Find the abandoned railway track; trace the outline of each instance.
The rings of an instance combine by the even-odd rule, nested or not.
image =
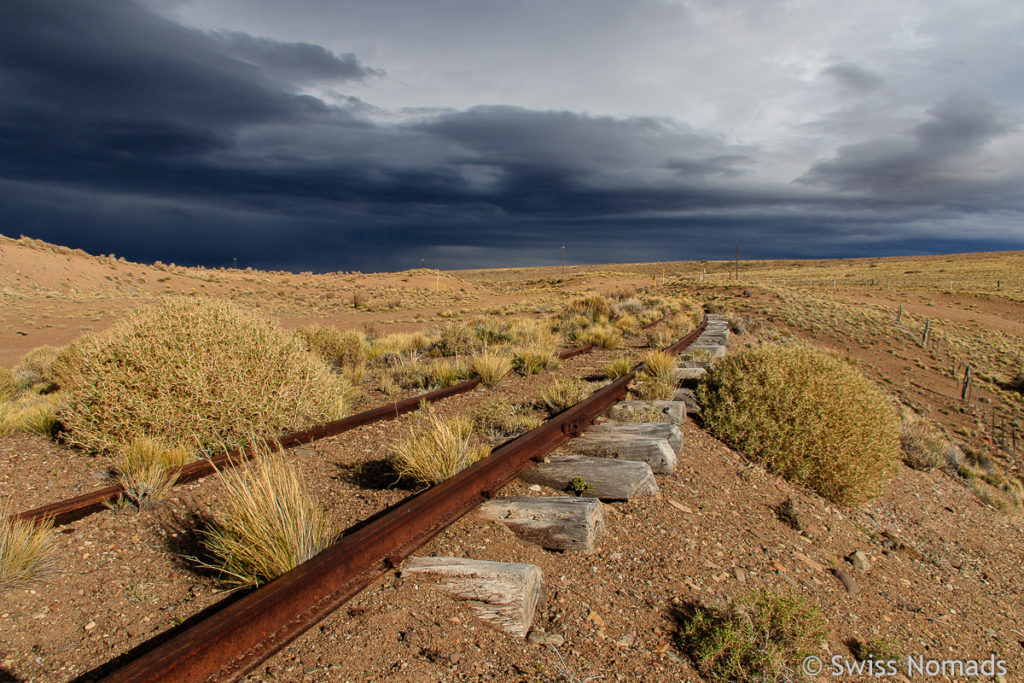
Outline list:
[[[642,364],[578,404],[547,420],[544,424],[494,450],[491,455],[445,481],[403,501],[361,525],[315,557],[152,648],[140,647],[144,654],[113,671],[103,668],[107,681],[217,681],[238,680],[390,570],[398,568],[408,556],[476,506],[495,497],[500,489],[572,438],[579,435],[624,395]],[[708,323],[707,316],[694,331],[668,348],[674,354],[682,352],[703,333]]]

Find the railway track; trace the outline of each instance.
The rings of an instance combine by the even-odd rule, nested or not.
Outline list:
[[[477,389],[481,380],[475,378],[457,384],[398,401],[389,403],[309,429],[286,434],[277,438],[268,438],[256,446],[232,450],[176,468],[171,471],[176,486],[210,476],[249,460],[264,446],[288,448],[337,435],[358,427],[393,418],[418,410],[424,403],[428,404]],[[56,527],[67,524],[103,510],[126,492],[120,484],[94,490],[85,494],[14,514],[13,518],[34,521],[50,520]],[[578,347],[561,351],[558,356],[561,361],[593,351],[593,344]],[[651,329],[666,319],[663,317],[640,326],[641,330]]]
[[[630,383],[642,368],[641,364],[575,406],[547,420],[543,425],[495,449],[491,455],[442,483],[409,498],[376,516],[310,560],[200,621],[174,637],[159,644],[107,675],[106,681],[234,681],[245,675],[390,570],[398,568],[404,559],[479,504],[496,496],[502,487],[574,437],[579,435],[627,392]],[[677,355],[698,338],[709,323],[706,316],[698,328],[666,349]]]

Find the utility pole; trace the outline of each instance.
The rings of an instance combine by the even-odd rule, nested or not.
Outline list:
[[[565,263],[565,245],[561,245],[561,262],[563,271],[564,273]]]
[[[424,268],[425,266],[425,261],[422,257],[421,260],[421,268]]]
[[[233,268],[237,269],[237,257],[233,257]]]
[[[737,242],[735,252],[735,278],[738,282],[739,276],[739,267],[738,265],[739,247]]]

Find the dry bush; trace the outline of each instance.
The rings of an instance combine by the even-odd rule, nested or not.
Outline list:
[[[905,419],[902,427],[901,442],[903,460],[910,468],[926,471],[941,467],[946,464],[945,454],[946,440],[938,430],[919,419]]]
[[[330,544],[332,535],[323,510],[309,491],[298,471],[279,455],[263,455],[247,465],[220,473],[226,492],[220,499],[222,508],[208,528],[202,530],[202,542],[214,560],[202,565],[220,571],[230,585],[258,585],[268,582],[311,558]]]
[[[455,385],[465,378],[467,374],[465,369],[461,363],[455,360],[439,359],[435,359],[428,367],[424,376],[425,388],[434,389],[443,388]]]
[[[513,342],[524,346],[537,346],[557,349],[562,343],[562,337],[560,333],[552,328],[546,321],[534,319],[521,319],[513,320],[509,328],[510,337]]]
[[[722,441],[788,478],[807,485],[828,499],[843,503],[857,503],[876,495],[895,470],[899,457],[899,425],[893,409],[879,388],[848,363],[831,354],[800,346],[781,345],[753,348],[722,359],[697,389],[705,426]]]
[[[406,355],[419,352],[430,346],[432,342],[431,338],[422,332],[404,333],[400,332],[391,334],[375,339],[366,350],[366,356],[368,360],[374,360],[388,354]]]
[[[389,457],[389,462],[399,475],[431,486],[447,479],[491,453],[490,447],[481,443],[473,430],[473,422],[466,417],[442,418],[434,410],[429,410],[415,419],[408,435],[396,442]]]
[[[33,583],[46,575],[55,565],[55,537],[52,522],[48,521],[36,522],[14,518],[6,502],[0,508],[0,592]]]
[[[648,375],[654,377],[667,377],[671,378],[676,368],[676,358],[673,354],[659,350],[653,350],[642,353],[640,361],[644,363],[644,372]]]
[[[602,370],[605,377],[613,380],[628,374],[632,369],[634,365],[634,361],[628,356],[620,356],[606,363]]]
[[[241,443],[248,434],[272,436],[336,419],[347,412],[352,388],[322,361],[306,351],[296,337],[264,319],[227,303],[180,297],[129,314],[123,322],[105,333],[80,340],[57,360],[61,384],[70,391],[58,414],[69,442],[93,451],[107,451],[141,436],[150,436],[166,443],[189,444],[199,450]]]
[[[571,302],[567,305],[565,310],[569,313],[577,313],[587,316],[593,321],[597,322],[609,320],[612,314],[612,310],[610,302],[602,296],[598,295],[591,295]]]
[[[482,383],[486,386],[494,386],[498,384],[512,371],[513,363],[508,357],[488,351],[474,355],[470,362],[470,368],[475,375],[479,376]]]
[[[674,341],[671,334],[665,329],[661,328],[653,328],[645,331],[645,343],[648,348],[659,349],[667,346]]]
[[[436,331],[435,341],[425,350],[430,356],[457,356],[472,355],[478,346],[476,334],[472,328],[457,322],[449,322]]]
[[[155,439],[144,437],[139,437],[120,448],[114,462],[114,466],[118,474],[118,480],[124,491],[124,495],[141,510],[165,498],[177,481],[177,475],[172,471],[188,463],[193,458],[188,450],[182,447],[168,447]]]
[[[695,608],[692,614],[683,615],[678,641],[683,650],[691,657],[701,674],[713,681],[743,683],[793,680],[793,671],[799,671],[804,658],[818,652],[827,633],[825,621],[817,608],[799,596],[783,596],[758,591],[733,601],[723,608]]]
[[[4,367],[0,367],[0,402],[12,398],[18,394],[22,388],[20,384],[15,378],[10,370]]]
[[[298,329],[295,333],[302,341],[306,349],[324,360],[335,368],[341,368],[356,365],[364,361],[366,357],[367,344],[363,335],[359,333],[350,331],[341,331],[331,327],[317,326],[308,326]]]
[[[634,315],[624,314],[617,318],[615,322],[615,327],[624,333],[631,333],[638,330],[640,323]]]
[[[44,345],[27,352],[11,371],[15,379],[28,388],[41,385],[49,387],[53,385],[53,377],[51,373],[51,369],[61,349],[48,345]]]
[[[540,402],[553,414],[561,411],[572,406],[586,398],[591,392],[590,386],[582,381],[574,378],[564,379],[560,378],[540,391],[539,396]]]

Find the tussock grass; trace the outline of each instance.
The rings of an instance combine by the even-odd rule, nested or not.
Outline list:
[[[646,346],[653,349],[659,349],[669,345],[674,341],[671,334],[665,328],[657,327],[657,328],[646,330],[644,335]]]
[[[673,354],[663,351],[657,350],[645,351],[641,356],[641,360],[644,364],[644,371],[647,375],[658,378],[667,377],[671,378],[676,367],[676,358]]]
[[[56,430],[58,423],[56,415],[61,399],[60,394],[39,395],[32,393],[12,400],[0,401],[0,434],[8,434],[18,431],[51,436]]]
[[[129,314],[122,323],[100,335],[87,337],[72,345],[55,363],[62,385],[70,391],[57,416],[66,428],[66,440],[92,451],[109,451],[138,437],[151,436],[167,443],[192,444],[199,450],[241,443],[249,433],[271,436],[333,420],[347,413],[352,388],[323,362],[306,351],[296,336],[285,332],[269,321],[224,302],[179,297]]]
[[[480,377],[482,383],[486,386],[496,386],[513,370],[513,361],[507,357],[493,352],[486,351],[473,356],[470,362],[470,366],[473,373]]]
[[[631,393],[638,399],[650,401],[659,400],[670,400],[675,393],[676,387],[674,380],[670,375],[653,376],[642,371],[630,388]]]
[[[613,380],[628,374],[632,369],[635,364],[629,356],[620,356],[606,363],[602,370],[605,377]]]
[[[583,381],[574,378],[564,379],[560,378],[541,390],[539,394],[539,401],[553,414],[559,412],[580,402],[591,393],[591,387]]]
[[[688,615],[683,615],[678,641],[682,648],[692,659],[702,675],[714,681],[743,683],[794,680],[804,658],[818,652],[827,633],[824,620],[817,609],[800,597],[774,595],[761,590],[736,600],[722,608],[698,608]]]
[[[848,363],[835,356],[806,347],[790,345],[758,347],[724,358],[698,387],[698,401],[703,405],[702,418],[706,427],[722,441],[787,478],[805,484],[833,502],[856,503],[876,495],[893,473],[899,457],[899,426],[893,409],[879,388]]]
[[[466,374],[465,369],[461,363],[453,360],[436,359],[429,365],[424,376],[425,384],[425,388],[434,389],[443,388],[455,385],[465,378]]]
[[[536,374],[548,370],[556,370],[560,364],[555,347],[535,343],[519,346],[511,348],[513,369],[525,376]]]
[[[484,404],[475,414],[473,418],[474,429],[483,434],[491,441],[503,441],[531,430],[542,424],[543,418],[532,411],[529,405],[513,405],[507,399],[499,398]]]
[[[477,349],[479,345],[475,331],[472,327],[454,321],[444,324],[436,333],[434,342],[425,350],[428,355],[437,357],[444,356],[461,356],[472,355]]]
[[[638,330],[640,323],[635,316],[626,313],[617,318],[614,324],[617,329],[624,333],[632,333]]]
[[[296,335],[303,343],[306,349],[324,360],[332,366],[336,368],[350,367],[362,363],[366,358],[367,344],[363,335],[359,333],[350,331],[341,331],[331,327],[317,326],[307,326],[296,331]]]
[[[428,410],[425,414],[417,416],[408,435],[396,442],[389,457],[389,462],[399,475],[429,485],[440,483],[490,454],[490,447],[481,443],[474,433],[472,421],[467,417],[442,418],[434,410]]]
[[[263,584],[292,569],[315,555],[329,545],[332,536],[322,509],[308,490],[298,471],[279,455],[267,454],[244,466],[220,473],[225,492],[221,499],[222,508],[208,528],[201,530],[203,545],[215,560],[201,565],[221,572],[227,583],[242,586]]]
[[[560,333],[552,329],[546,321],[534,319],[525,319],[521,318],[513,321],[509,327],[509,333],[513,342],[526,346],[537,346],[555,349],[562,343],[562,338]]]
[[[911,468],[924,471],[929,471],[943,466],[947,463],[945,457],[946,441],[939,431],[920,419],[909,418],[904,420],[901,436],[901,446],[903,461]]]
[[[177,475],[172,473],[173,469],[187,464],[193,458],[188,450],[182,447],[168,447],[157,440],[147,437],[139,437],[120,448],[113,464],[118,474],[118,480],[125,491],[125,496],[141,510],[167,497],[177,480]]]
[[[591,344],[598,348],[607,349],[616,349],[621,348],[623,339],[621,331],[612,325],[604,323],[597,323],[579,332],[576,336],[576,340],[582,345]]]
[[[429,336],[421,332],[414,332],[410,333],[393,333],[374,340],[367,349],[366,356],[370,361],[389,353],[402,355],[420,352],[429,347],[433,341]]]
[[[45,576],[55,566],[55,536],[51,521],[36,522],[14,519],[8,503],[4,502],[0,507],[0,592],[34,583]]]

